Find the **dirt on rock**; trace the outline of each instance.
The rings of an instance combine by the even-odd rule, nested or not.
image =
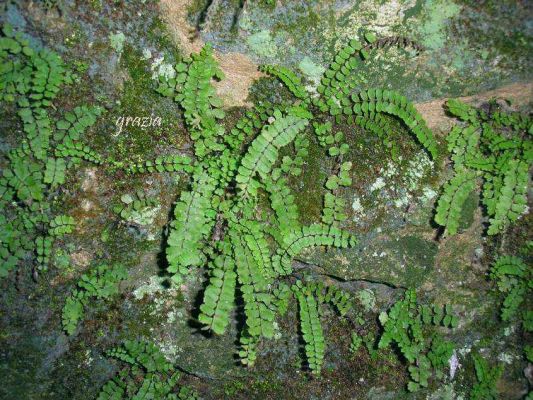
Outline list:
[[[248,92],[254,81],[263,75],[258,69],[256,64],[247,56],[241,53],[221,53],[215,50],[215,57],[225,75],[225,79],[214,84],[218,94],[224,102],[225,107],[252,106],[247,102]],[[161,0],[160,5],[161,15],[168,27],[176,43],[187,55],[193,52],[199,52],[205,43],[202,40],[198,35],[196,29],[191,25],[187,19],[187,11],[191,3],[191,0]]]
[[[533,100],[533,82],[527,82],[525,83],[516,83],[504,86],[497,89],[480,93],[472,96],[460,97],[459,100],[477,106],[491,99],[506,99],[511,100],[513,107],[519,107],[527,104]],[[424,118],[431,129],[438,131],[448,131],[454,121],[445,114],[444,104],[448,98],[441,98],[427,102],[415,104],[416,108]]]

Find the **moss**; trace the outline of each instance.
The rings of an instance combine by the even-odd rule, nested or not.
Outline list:
[[[459,222],[459,230],[464,230],[471,226],[474,220],[474,214],[478,208],[479,202],[479,195],[476,191],[472,191],[469,195],[464,204],[461,211],[461,216]]]
[[[296,179],[292,180],[293,193],[295,193],[295,202],[298,208],[302,224],[309,224],[318,221],[321,216],[323,205],[323,197],[325,190],[323,187],[327,177],[326,168],[324,164],[325,150],[312,141],[308,150],[309,152],[305,163],[302,169],[302,174]]]
[[[148,61],[143,58],[141,52],[130,45],[126,43],[121,59],[121,66],[128,72],[130,79],[124,84],[124,90],[119,105],[106,117],[114,123],[120,117],[160,117],[162,121],[161,126],[154,126],[146,128],[128,125],[120,134],[112,133],[114,143],[111,152],[111,156],[121,160],[141,161],[154,156],[158,147],[168,147],[173,145],[178,148],[185,142],[186,138],[185,134],[176,134],[180,127],[176,117],[178,106],[170,100],[166,101],[155,92],[155,84],[152,79]],[[104,140],[105,136],[100,135],[100,147],[109,147],[109,139]]]
[[[173,57],[174,61],[178,61],[181,56],[181,52],[175,44],[166,24],[163,22],[159,16],[155,16],[152,21],[146,33],[147,37],[151,42],[155,44],[158,49],[159,50],[163,51]]]
[[[396,241],[389,242],[389,249],[396,253],[399,259],[404,261],[405,275],[405,282],[408,287],[418,287],[425,281],[429,272],[433,269],[438,248],[435,242],[426,240],[416,236],[399,237]]]

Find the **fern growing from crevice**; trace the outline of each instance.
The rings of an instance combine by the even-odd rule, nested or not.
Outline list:
[[[382,312],[378,318],[384,330],[377,346],[381,349],[393,345],[397,347],[408,364],[408,369],[411,379],[408,385],[408,390],[412,392],[428,386],[430,378],[435,375],[437,379],[442,379],[443,375],[442,370],[446,365],[453,352],[453,345],[445,340],[436,332],[432,334],[428,331],[428,327],[435,326],[456,327],[458,323],[457,317],[453,315],[453,311],[450,306],[442,307],[436,306],[418,305],[415,290],[408,290],[403,299],[395,303],[388,312]]]
[[[500,256],[493,264],[490,271],[490,278],[495,281],[499,292],[505,295],[504,299],[501,306],[501,319],[505,322],[518,319],[522,324],[526,331],[532,331],[531,316],[533,312],[531,309],[531,305],[528,301],[531,297],[533,290],[533,273],[531,267],[527,265],[521,258],[514,256]]]
[[[80,320],[84,319],[85,307],[92,299],[106,299],[118,293],[119,285],[122,280],[126,279],[127,273],[124,266],[118,264],[112,266],[100,265],[88,273],[83,275],[77,283],[77,287],[67,298],[62,311],[62,320],[63,328],[68,335],[72,335],[76,330]]]
[[[111,379],[102,387],[97,400],[119,400],[123,399],[138,400],[143,399],[178,400],[196,400],[200,398],[191,388],[178,384],[182,374],[174,368],[171,363],[166,360],[163,354],[153,343],[127,340],[120,346],[111,350],[106,354],[125,365],[115,377]]]
[[[175,206],[167,241],[166,253],[169,272],[176,283],[182,283],[194,269],[206,266],[208,275],[198,318],[199,322],[215,334],[224,334],[231,325],[231,317],[238,299],[243,305],[244,324],[240,334],[239,355],[243,364],[253,366],[264,339],[272,339],[277,332],[276,318],[286,312],[289,300],[294,294],[299,305],[302,331],[305,340],[308,365],[314,374],[319,375],[325,352],[325,344],[319,316],[321,304],[329,303],[343,316],[351,307],[351,301],[342,291],[293,280],[292,260],[303,252],[314,247],[331,247],[346,248],[355,245],[355,238],[343,229],[345,203],[340,189],[351,185],[350,171],[352,163],[346,159],[350,146],[342,133],[336,131],[331,116],[338,122],[358,123],[365,129],[362,118],[374,121],[374,131],[386,141],[390,132],[380,132],[388,126],[380,115],[388,115],[403,122],[432,156],[436,156],[436,144],[432,134],[410,102],[397,93],[384,90],[362,90],[355,70],[370,50],[353,40],[348,47],[339,53],[323,78],[318,97],[312,97],[297,74],[282,66],[263,66],[262,71],[281,80],[295,99],[278,104],[261,104],[244,113],[231,129],[218,123],[225,115],[211,81],[224,79],[209,45],[175,66],[176,77],[171,79],[160,78],[158,93],[175,100],[179,105],[194,146],[194,160],[181,163],[179,168],[191,173],[187,189],[182,192]],[[316,137],[336,166],[324,184],[326,190],[322,222],[303,226],[291,187],[291,178],[302,175],[308,153],[310,126],[314,127]],[[168,171],[161,163],[146,162],[134,165],[114,164],[133,173]]]
[[[435,222],[444,227],[449,235],[457,233],[463,206],[470,193],[475,190],[480,192],[482,204],[488,220],[487,235],[494,235],[503,232],[523,214],[527,211],[527,189],[529,185],[529,169],[533,162],[532,143],[529,137],[533,125],[530,118],[514,113],[507,113],[498,110],[487,113],[453,99],[445,103],[450,113],[463,121],[462,125],[455,126],[450,132],[447,139],[453,165],[453,177],[444,185],[443,192],[438,201],[435,217]]]
[[[494,400],[499,398],[496,388],[496,384],[503,372],[503,365],[499,365],[493,368],[489,364],[487,360],[486,360],[478,354],[474,354],[472,357],[474,361],[475,372],[477,380],[470,393],[470,400]]]

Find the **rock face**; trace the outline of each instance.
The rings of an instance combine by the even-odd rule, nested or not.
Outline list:
[[[66,0],[47,11],[41,2],[14,1],[4,6],[0,19],[26,31],[33,42],[55,49],[86,78],[56,106],[69,110],[83,102],[99,102],[109,111],[86,137],[96,150],[119,159],[143,160],[156,155],[188,150],[190,144],[176,104],[155,94],[156,79],[172,70],[169,65],[211,43],[225,78],[214,85],[231,117],[258,99],[283,95],[280,84],[265,81],[256,67],[264,62],[292,67],[305,78],[306,86],[313,92],[335,52],[352,38],[372,32],[381,37],[404,36],[416,41],[423,50],[390,48],[376,53],[361,71],[366,86],[396,89],[414,101],[431,128],[442,137],[454,122],[443,110],[443,100],[455,96],[479,106],[494,97],[509,100],[513,109],[528,109],[532,100],[531,65],[533,26],[528,20],[532,6],[527,2],[479,2],[439,0],[350,1],[346,0],[304,1],[171,0],[122,2],[102,0],[78,3]],[[323,379],[311,379],[304,370],[297,309],[293,303],[279,325],[281,337],[260,347],[257,366],[249,371],[237,364],[235,353],[240,321],[237,312],[228,335],[212,338],[197,325],[198,307],[204,280],[201,271],[179,287],[169,287],[163,277],[165,225],[173,213],[172,205],[183,186],[183,178],[163,174],[157,177],[113,175],[99,168],[79,169],[71,178],[64,207],[81,221],[77,231],[62,242],[49,275],[35,283],[26,272],[31,266],[1,282],[0,307],[0,367],[6,379],[0,390],[0,398],[57,399],[95,399],[100,388],[118,369],[104,353],[125,339],[152,339],[205,399],[352,399],[423,398],[404,392],[409,373],[393,352],[374,355],[363,349],[354,355],[348,352],[353,323],[325,311],[324,328],[328,344]],[[387,160],[372,138],[362,137],[353,127],[345,126],[354,165],[352,186],[343,193],[348,206],[346,228],[356,234],[359,243],[350,250],[318,250],[301,255],[295,263],[295,270],[327,283],[334,283],[352,294],[368,333],[379,334],[378,314],[399,299],[406,288],[415,288],[422,299],[453,305],[461,320],[458,328],[448,335],[456,344],[455,373],[441,388],[435,384],[422,394],[429,399],[466,398],[475,376],[469,353],[474,350],[507,364],[499,388],[502,398],[520,399],[526,392],[532,368],[523,359],[517,324],[502,325],[497,316],[498,301],[485,277],[494,254],[515,251],[531,234],[531,216],[525,216],[507,237],[491,241],[484,236],[484,220],[476,197],[471,195],[462,213],[461,232],[454,237],[443,237],[433,222],[435,200],[447,175],[446,159],[433,160],[413,145],[397,162]],[[110,302],[96,301],[88,312],[82,331],[70,338],[61,331],[61,308],[80,275],[91,265],[104,259],[127,264],[130,278],[121,286],[121,296]],[[297,204],[306,222],[319,220],[323,192],[315,187],[329,174],[316,144],[312,144],[300,181],[292,182]],[[112,210],[124,194],[142,190],[159,201],[146,219],[151,228],[138,229],[123,223]],[[116,117],[140,116],[161,115],[163,126],[151,129],[131,128],[116,136]],[[1,129],[10,132],[0,139],[2,155],[15,145],[18,125],[8,109],[1,111]]]

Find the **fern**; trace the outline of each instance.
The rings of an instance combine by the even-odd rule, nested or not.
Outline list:
[[[68,233],[72,232],[75,226],[75,221],[73,217],[65,215],[58,215],[51,220],[49,225],[48,234],[52,236],[62,236]]]
[[[300,313],[300,325],[303,338],[306,344],[305,351],[309,367],[314,375],[320,375],[321,369],[323,363],[325,351],[325,341],[319,315],[318,303],[313,295],[310,291],[303,289],[297,286],[293,286],[293,290],[298,301]]]
[[[505,295],[502,305],[501,314],[502,321],[508,321],[518,316],[527,326],[526,322],[528,310],[523,304],[530,294],[533,287],[533,278],[531,270],[520,258],[513,256],[502,256],[497,259],[491,268],[490,275],[491,279],[496,281],[498,290]]]
[[[239,340],[240,348],[238,354],[241,364],[251,367],[254,365],[257,358],[257,346],[259,342],[259,337],[249,335],[249,333],[244,329]]]
[[[491,368],[486,360],[476,353],[471,357],[473,357],[477,381],[477,382],[473,387],[470,393],[470,400],[494,400],[498,398],[496,387],[496,383],[503,372],[503,367],[501,364],[495,368]]]
[[[339,51],[329,68],[321,79],[321,83],[316,90],[323,96],[313,102],[317,105],[322,112],[329,111],[331,115],[337,115],[341,114],[343,106],[346,102],[350,94],[361,82],[361,77],[355,74],[355,71],[359,66],[360,59],[365,56],[359,52],[364,49],[359,41],[352,39],[349,44]]]
[[[437,154],[437,144],[433,134],[426,124],[424,120],[412,103],[408,101],[405,97],[394,91],[378,89],[369,89],[358,94],[353,94],[351,98],[354,103],[353,111],[357,115],[371,115],[374,113],[386,113],[400,118],[415,135],[419,141],[432,157],[434,159]],[[344,112],[350,116],[352,112],[349,108],[345,108]]]
[[[255,337],[262,336],[268,338],[272,338],[274,334],[274,308],[272,295],[268,293],[268,289],[269,279],[263,274],[249,245],[245,237],[236,229],[230,231],[231,238],[234,246],[235,261],[238,279],[241,286],[240,289],[244,303],[244,308],[248,335]]]
[[[226,254],[223,253],[215,258],[210,267],[210,273],[209,284],[204,293],[204,299],[200,309],[199,321],[216,334],[221,334],[225,333],[226,328],[230,321],[230,313],[234,306],[236,281],[235,264],[229,243],[225,243],[224,247]]]
[[[56,147],[55,152],[55,156],[60,157],[71,158],[76,164],[81,160],[85,160],[98,165],[103,163],[102,157],[88,146],[84,145],[80,142],[76,142],[74,143],[64,144],[60,144]]]
[[[206,266],[209,272],[198,319],[205,328],[216,334],[227,333],[236,304],[243,303],[244,325],[239,333],[239,356],[243,365],[254,366],[263,339],[273,338],[277,331],[275,317],[287,313],[290,298],[297,295],[308,363],[314,374],[319,375],[324,357],[325,344],[319,318],[321,306],[329,303],[342,317],[351,311],[352,298],[337,287],[298,282],[290,290],[283,277],[291,273],[293,259],[306,249],[321,246],[344,248],[355,245],[355,237],[340,228],[346,217],[345,204],[338,191],[351,184],[351,162],[342,159],[350,150],[342,132],[334,132],[332,121],[315,117],[315,113],[326,112],[356,123],[366,118],[378,129],[387,129],[387,117],[362,111],[354,115],[354,103],[351,96],[361,81],[355,72],[360,60],[369,54],[358,41],[353,41],[335,59],[318,89],[320,95],[312,100],[297,75],[284,67],[266,65],[261,69],[280,80],[294,96],[295,101],[278,104],[262,103],[247,111],[228,131],[217,122],[225,116],[211,82],[223,78],[209,46],[176,64],[174,79],[160,79],[159,93],[176,101],[183,112],[186,125],[194,145],[194,159],[166,169],[163,161],[131,164],[113,161],[112,165],[132,173],[155,172],[182,170],[192,173],[187,189],[180,194],[170,226],[166,251],[169,272],[177,284],[197,267]],[[318,141],[337,166],[327,179],[322,223],[302,226],[290,184],[292,178],[303,174],[309,143],[306,130],[311,121]],[[380,106],[382,113],[401,118],[433,156],[436,152],[434,138],[410,103],[396,93],[388,92],[392,97]],[[382,140],[392,143],[387,131]]]
[[[455,176],[443,187],[443,192],[438,201],[435,218],[435,222],[442,226],[446,226],[447,231],[452,235],[457,232],[463,206],[469,195],[476,188],[476,173],[468,170],[457,171]]]
[[[214,88],[210,84],[211,78],[222,79],[223,75],[212,55],[212,48],[207,44],[200,53],[192,55],[192,59],[176,65],[177,74],[176,81],[177,94],[175,100],[179,102],[184,110],[185,121],[191,130],[191,137],[195,143],[195,155],[201,159],[211,152],[221,150],[222,146],[217,138],[224,133],[224,129],[216,123],[217,120],[223,118],[225,114],[221,109],[222,102],[216,97]]]
[[[181,375],[165,358],[162,352],[152,343],[127,340],[120,346],[109,351],[108,355],[130,366],[130,369],[126,368],[122,369],[118,375],[110,380],[103,386],[97,400],[110,400],[127,398],[133,400],[149,399],[182,400],[193,400],[198,399],[197,394],[186,386],[181,386],[177,395],[175,394]]]
[[[122,204],[114,207],[114,211],[125,221],[131,224],[144,226],[152,224],[155,217],[155,213],[160,207],[155,199],[148,197],[142,192],[138,192],[134,197],[128,194],[121,196],[121,200]]]
[[[88,303],[91,298],[106,299],[118,293],[118,284],[127,277],[126,269],[121,265],[118,264],[111,267],[104,265],[99,266],[89,273],[82,276],[77,284],[78,289],[74,290],[67,299],[62,312],[62,319],[63,327],[68,335],[72,335],[75,331],[79,322],[84,316],[84,308]]]
[[[66,164],[64,159],[60,158],[56,159],[51,157],[47,159],[46,166],[43,179],[44,183],[49,184],[52,189],[64,183],[65,181],[65,176]]]
[[[352,332],[351,337],[351,339],[349,351],[352,353],[357,353],[360,347],[363,342],[363,338],[355,332]]]
[[[242,196],[252,195],[256,195],[259,187],[259,182],[254,179],[256,174],[262,176],[266,176],[271,170],[274,163],[278,157],[278,150],[293,141],[297,133],[303,129],[308,123],[307,119],[292,115],[282,116],[281,112],[277,111],[274,114],[275,121],[271,124],[264,127],[260,134],[252,143],[248,151],[243,158],[237,174],[236,179],[242,192]]]
[[[318,224],[308,226],[304,226],[301,230],[290,234],[285,238],[285,244],[278,250],[276,255],[273,260],[274,268],[277,272],[283,275],[291,273],[292,269],[291,265],[293,257],[299,254],[305,249],[317,246],[333,246],[341,248],[346,248],[355,245],[355,238],[351,235],[337,228]]]
[[[85,105],[76,107],[72,112],[68,112],[64,114],[63,119],[56,122],[56,131],[54,135],[54,140],[62,143],[63,145],[71,147],[75,143],[81,139],[82,135],[87,129],[95,124],[99,116],[103,114],[103,109],[97,106],[91,107]]]
[[[276,215],[279,232],[276,236],[278,243],[282,243],[284,237],[301,228],[298,219],[299,215],[297,206],[295,203],[295,199],[291,192],[286,179],[284,178],[280,178],[275,181],[270,181],[266,183],[265,188],[269,192],[270,204]]]
[[[430,378],[435,374],[438,378],[442,379],[443,375],[441,371],[446,365],[453,351],[453,345],[445,341],[435,333],[430,339],[426,337],[424,331],[424,325],[442,325],[450,327],[457,327],[457,318],[453,315],[450,307],[441,308],[436,306],[420,306],[417,301],[416,294],[413,290],[408,290],[403,299],[395,303],[388,312],[382,312],[378,318],[383,328],[383,333],[378,343],[380,349],[395,344],[408,363],[408,369],[411,379],[408,385],[408,390],[412,392],[428,386]]]
[[[261,71],[266,73],[272,76],[279,78],[294,96],[300,99],[304,100],[308,98],[308,94],[299,77],[291,70],[287,68],[282,66],[266,65],[262,65],[260,68]]]
[[[503,232],[523,214],[527,211],[527,190],[529,182],[528,171],[532,163],[531,152],[532,142],[527,137],[526,131],[533,125],[528,117],[517,114],[508,114],[498,110],[489,114],[456,100],[452,99],[447,102],[448,111],[463,121],[465,125],[456,125],[449,133],[447,139],[455,174],[444,187],[443,193],[439,199],[435,219],[438,224],[445,227],[447,232],[452,235],[456,233],[461,210],[468,193],[477,188],[476,177],[482,177],[481,201],[486,208],[486,213],[489,219],[487,234],[494,235]]]
[[[32,199],[38,201],[44,200],[44,186],[42,182],[43,178],[39,164],[33,162],[29,162],[19,155],[15,153],[11,153],[10,158],[10,166],[4,170],[3,175],[6,180],[6,183],[15,190],[18,198],[23,201]]]
[[[503,170],[503,181],[501,187],[495,195],[494,201],[496,202],[493,218],[489,220],[489,228],[487,232],[489,235],[499,233],[505,230],[509,225],[517,220],[519,216],[525,212],[527,208],[527,190],[529,179],[529,167],[526,162],[517,160],[511,160],[505,166]]]
[[[8,233],[2,242],[0,276],[4,277],[24,256],[26,252],[33,251],[36,257],[36,268],[42,271],[47,269],[55,237],[71,232],[75,223],[69,216],[53,216],[49,201],[57,195],[57,189],[65,183],[68,167],[78,161],[74,157],[79,156],[100,163],[100,158],[80,142],[81,134],[94,123],[103,110],[98,107],[77,106],[72,113],[65,113],[64,118],[57,122],[48,113],[63,84],[71,84],[73,76],[57,54],[44,48],[35,50],[21,32],[16,32],[8,24],[2,28],[3,35],[0,39],[0,59],[2,63],[0,70],[0,100],[14,103],[17,115],[23,124],[23,137],[19,146],[7,155],[8,162],[0,180],[1,210],[8,225]],[[34,277],[38,271],[34,268]]]
[[[180,200],[175,207],[174,214],[176,218],[171,223],[171,230],[167,241],[168,245],[166,252],[169,265],[169,270],[173,275],[173,279],[177,282],[181,282],[181,276],[186,275],[190,266],[198,266],[204,262],[205,258],[201,251],[200,243],[210,232],[214,223],[216,213],[212,207],[210,198],[215,188],[213,179],[199,167],[197,167],[197,172],[192,190],[184,192],[180,195]]]

